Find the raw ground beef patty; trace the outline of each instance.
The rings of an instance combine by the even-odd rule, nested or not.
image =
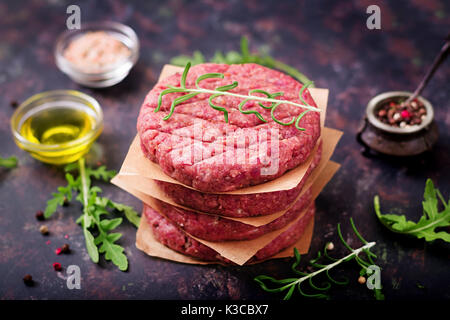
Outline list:
[[[175,110],[169,120],[162,120],[168,114],[173,100],[185,93],[170,93],[163,97],[160,112],[153,112],[157,106],[159,94],[170,86],[180,86],[181,73],[177,73],[157,83],[147,96],[141,108],[137,124],[137,128],[143,152],[148,159],[158,164],[165,173],[184,184],[204,192],[224,192],[262,183],[276,178],[305,161],[314,147],[320,134],[320,113],[312,111],[307,113],[300,121],[298,125],[306,130],[301,132],[293,125],[286,126],[280,125],[272,120],[270,110],[260,107],[256,101],[249,101],[244,105],[243,110],[257,110],[267,122],[263,122],[253,114],[242,114],[237,107],[243,98],[223,95],[214,99],[214,105],[227,108],[229,123],[225,122],[223,112],[212,108],[208,102],[210,94],[203,93],[176,106]],[[194,66],[190,69],[186,83],[186,88],[194,88],[197,77],[206,73],[222,73],[225,79],[209,79],[201,81],[200,87],[211,90],[236,81],[240,84],[229,92],[246,95],[253,89],[261,89],[270,93],[283,92],[282,99],[301,103],[298,94],[302,87],[301,83],[282,73],[256,64],[229,65],[208,63]],[[287,104],[282,104],[277,107],[275,115],[280,121],[287,122],[302,112],[303,108]],[[310,105],[317,106],[306,89],[302,97]]]
[[[227,259],[222,257],[219,253],[196,240],[188,235],[180,229],[172,222],[156,211],[144,204],[144,214],[153,232],[154,237],[160,242],[171,249],[198,259],[209,261],[217,261],[227,263],[232,263]],[[286,230],[264,247],[257,252],[249,261],[250,262],[266,259],[295,243],[303,234],[308,224],[314,216],[315,210],[314,203],[311,203],[305,214],[295,222]]]
[[[204,193],[176,184],[155,180],[164,192],[176,203],[183,206],[199,211],[230,217],[250,217],[271,214],[286,209],[297,197],[300,193],[307,179],[317,166],[321,160],[322,148],[322,143],[320,143],[313,160],[304,176],[298,185],[292,189],[273,192],[237,195],[233,194],[224,194]]]
[[[198,238],[210,241],[248,240],[256,238],[266,233],[282,228],[299,216],[302,211],[311,201],[311,191],[307,190],[295,203],[291,208],[278,218],[267,224],[257,227],[217,216],[189,211],[179,208],[158,200],[160,207],[161,213],[179,227],[188,233]],[[145,211],[150,210],[150,207],[146,207]]]

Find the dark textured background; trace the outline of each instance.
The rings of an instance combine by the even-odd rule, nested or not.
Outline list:
[[[65,182],[61,169],[40,163],[15,146],[10,133],[9,120],[14,110],[9,104],[13,101],[21,102],[35,93],[53,89],[78,89],[97,98],[105,112],[105,129],[98,142],[102,160],[110,169],[119,169],[128,147],[135,134],[135,122],[143,98],[155,83],[162,66],[173,56],[198,49],[210,56],[218,49],[225,51],[238,48],[241,35],[249,36],[252,51],[262,47],[275,57],[298,68],[316,82],[317,86],[331,89],[326,125],[345,131],[332,160],[342,163],[342,168],[318,198],[315,232],[309,258],[329,240],[336,240],[336,224],[341,221],[350,244],[358,245],[350,230],[348,219],[352,216],[365,238],[377,242],[378,264],[383,268],[382,281],[387,299],[448,299],[450,295],[449,246],[439,241],[432,244],[391,234],[378,223],[374,214],[372,200],[375,194],[380,194],[384,211],[406,214],[408,218],[417,220],[421,214],[421,201],[426,178],[430,177],[446,196],[450,195],[450,121],[449,106],[450,61],[445,62],[423,94],[435,105],[436,119],[441,133],[439,141],[431,153],[413,159],[365,158],[360,152],[355,136],[368,100],[378,93],[390,90],[413,90],[442,44],[445,36],[450,30],[450,4],[444,0],[410,1],[237,1],[148,1],[136,2],[114,1],[11,1],[0,1],[0,156],[18,155],[20,164],[17,169],[0,171],[0,298],[7,299],[126,299],[130,298],[161,299],[279,299],[279,295],[264,293],[251,278],[259,274],[269,274],[281,277],[289,275],[290,260],[269,261],[252,267],[190,266],[148,257],[134,247],[135,229],[126,223],[120,230],[125,236],[119,241],[125,248],[130,263],[129,272],[120,272],[110,263],[91,264],[86,252],[81,228],[74,223],[80,212],[80,206],[75,204],[63,209],[47,222],[52,234],[44,238],[38,231],[39,224],[34,217],[35,210],[43,209],[50,193]],[[52,51],[56,37],[65,29],[66,6],[75,2],[81,7],[82,21],[115,20],[130,25],[137,33],[141,42],[141,58],[129,76],[120,84],[108,89],[93,90],[76,85],[56,68]],[[356,282],[358,268],[349,267],[337,272],[350,277],[350,286],[331,290],[334,299],[372,299],[372,293]],[[53,271],[51,265],[56,260],[66,265],[79,264],[82,275],[82,290],[67,290],[63,276]],[[382,31],[371,31],[365,28],[367,5],[380,4],[382,15]],[[140,202],[112,185],[100,184],[112,199],[141,208]],[[56,256],[52,250],[68,241],[74,251],[70,255]],[[34,288],[25,287],[21,279],[28,272],[38,281]],[[346,254],[340,248],[335,254]]]

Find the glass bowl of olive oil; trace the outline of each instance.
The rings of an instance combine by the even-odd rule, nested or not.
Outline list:
[[[21,104],[14,113],[11,119],[11,127],[15,142],[21,148],[27,151],[35,158],[43,162],[60,165],[76,161],[89,151],[92,144],[98,137],[103,129],[103,112],[98,102],[90,96],[75,90],[55,90],[40,93],[31,97]]]

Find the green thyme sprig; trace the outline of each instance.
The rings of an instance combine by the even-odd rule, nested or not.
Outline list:
[[[330,275],[330,271],[334,268],[346,262],[353,260],[361,267],[360,276],[364,276],[371,273],[367,271],[370,266],[375,264],[373,259],[377,256],[369,250],[376,245],[376,243],[366,241],[357,230],[355,225],[352,219],[350,219],[351,225],[354,232],[363,245],[356,249],[352,248],[344,239],[341,230],[340,223],[337,228],[339,239],[350,252],[349,254],[339,259],[330,256],[328,252],[330,243],[326,244],[323,250],[318,252],[317,257],[309,261],[309,265],[317,270],[309,273],[301,271],[297,269],[301,261],[301,255],[295,247],[294,254],[295,260],[291,268],[294,273],[301,277],[288,278],[279,280],[269,276],[263,275],[259,275],[253,279],[260,285],[262,289],[268,292],[280,292],[287,291],[283,299],[286,300],[290,299],[296,289],[303,296],[313,298],[329,298],[327,291],[331,288],[332,284],[339,285],[347,285],[350,281],[346,278],[339,280]],[[316,285],[312,279],[320,274],[325,274],[328,280],[321,286]],[[301,285],[306,282],[309,284],[310,289],[317,292],[313,293],[305,292]],[[384,299],[380,289],[374,289],[376,299]],[[269,287],[266,282],[279,285],[277,288]],[[360,256],[363,252],[366,257],[365,259]]]
[[[248,40],[245,36],[242,36],[240,44],[240,52],[235,51],[231,51],[224,53],[220,51],[216,51],[214,55],[211,59],[207,60],[203,54],[199,50],[194,51],[192,56],[182,55],[171,58],[171,64],[183,67],[190,61],[194,65],[207,62],[231,64],[256,63],[273,69],[277,69],[286,73],[304,84],[311,83],[310,87],[314,87],[312,81],[305,75],[295,68],[271,57],[266,53],[260,52],[256,54],[251,54],[249,49]]]
[[[95,169],[85,167],[85,161],[82,157],[78,162],[65,166],[67,186],[59,187],[56,192],[52,194],[53,198],[47,201],[47,205],[43,217],[48,218],[56,211],[57,207],[62,205],[67,201],[71,201],[73,197],[73,193],[78,193],[76,199],[83,204],[83,214],[77,219],[77,223],[82,225],[87,251],[91,259],[94,263],[98,263],[100,253],[105,253],[105,259],[113,262],[120,270],[125,271],[128,267],[128,260],[124,252],[124,248],[116,243],[123,234],[117,233],[110,232],[122,224],[123,218],[106,219],[102,216],[110,214],[113,209],[122,212],[129,221],[138,228],[140,219],[137,213],[132,207],[111,201],[109,198],[99,196],[102,191],[98,186],[91,186],[91,178],[99,180],[108,181],[117,173],[113,170],[106,170],[105,165]],[[80,173],[76,179],[70,172],[76,170]]]
[[[210,94],[208,101],[211,108],[223,112],[225,120],[228,124],[228,110],[224,107],[215,104],[214,99],[221,96],[231,96],[243,99],[238,106],[239,111],[244,114],[253,114],[263,122],[268,122],[257,110],[244,110],[243,107],[249,101],[258,101],[258,105],[263,108],[271,110],[271,117],[277,123],[284,126],[288,126],[294,124],[298,130],[304,131],[304,128],[299,127],[299,122],[305,114],[311,111],[320,112],[320,109],[307,104],[303,97],[303,93],[311,83],[304,85],[299,92],[299,97],[302,104],[287,100],[279,100],[274,98],[283,96],[283,92],[270,93],[260,89],[254,89],[249,91],[247,95],[234,93],[229,91],[238,86],[238,82],[234,81],[230,84],[218,87],[213,90],[207,89],[200,87],[200,82],[206,79],[224,79],[224,73],[209,73],[201,75],[195,80],[195,88],[186,88],[186,79],[192,63],[188,62],[185,67],[181,77],[180,87],[170,86],[161,92],[158,98],[158,104],[153,112],[158,112],[161,108],[163,96],[173,93],[187,93],[172,100],[169,113],[162,120],[168,120],[173,115],[176,106],[202,93]],[[295,116],[288,122],[283,122],[275,117],[275,109],[282,104],[287,104],[292,105],[306,109],[297,116]],[[271,106],[266,106],[260,102],[270,102]],[[256,93],[262,94],[266,97],[252,95]]]
[[[2,167],[10,169],[17,167],[18,160],[17,157],[13,156],[6,158],[0,157],[0,167]]]

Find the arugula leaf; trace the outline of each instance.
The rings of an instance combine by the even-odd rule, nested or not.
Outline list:
[[[95,169],[85,167],[84,158],[75,163],[65,166],[67,186],[58,188],[56,192],[52,194],[52,198],[48,200],[44,215],[47,219],[56,211],[57,207],[62,205],[66,199],[70,201],[73,197],[73,193],[77,193],[76,199],[83,204],[83,214],[75,221],[82,226],[86,244],[87,251],[91,259],[94,263],[98,263],[100,253],[105,253],[105,259],[113,262],[120,270],[125,271],[128,267],[128,261],[124,252],[124,248],[116,243],[122,235],[118,233],[111,232],[123,222],[123,218],[104,219],[103,216],[111,214],[111,210],[116,210],[122,212],[129,221],[138,227],[140,220],[138,214],[132,207],[117,203],[105,197],[97,196],[102,192],[101,188],[95,186],[91,186],[91,178],[98,180],[109,181],[117,173],[113,170],[107,170],[104,165]],[[70,172],[73,171],[78,171],[79,175],[76,179]]]
[[[86,168],[86,172],[90,177],[94,177],[95,179],[100,180],[100,179],[104,181],[108,182],[118,173],[114,170],[106,170],[106,166],[101,166],[96,169],[88,168]]]
[[[137,227],[139,227],[140,222],[140,218],[138,214],[134,209],[133,207],[118,203],[114,202],[111,200],[107,198],[102,197],[98,197],[96,200],[96,204],[99,206],[106,207],[117,210],[118,211],[124,213],[127,220],[133,224]]]
[[[83,231],[85,238],[86,247],[89,255],[91,259],[94,263],[98,263],[99,259],[99,252],[97,247],[95,243],[94,237],[91,232],[87,229],[89,227],[83,227]]]
[[[105,259],[113,262],[117,266],[118,266],[121,271],[126,271],[128,267],[128,262],[127,258],[123,252],[124,248],[114,243],[121,235],[117,233],[107,234],[101,233],[95,240],[95,245],[101,245],[99,249],[99,253],[105,253]]]
[[[438,202],[436,192],[433,183],[431,179],[427,179],[424,195],[424,200],[422,203],[424,212],[425,212],[430,219],[435,219],[437,214],[438,214]]]
[[[109,231],[114,229],[118,227],[122,222],[122,218],[117,218],[113,219],[105,219],[100,221],[100,227],[105,231]]]
[[[13,156],[12,156],[8,158],[4,158],[0,157],[0,167],[2,167],[10,169],[17,167],[18,161],[17,157]]]
[[[117,203],[110,200],[109,201],[108,205],[113,208],[119,211],[124,213],[127,220],[133,224],[137,227],[139,227],[140,222],[140,218],[137,212],[135,211],[133,207]]]
[[[213,57],[209,61],[215,63],[232,64],[255,63],[271,68],[277,69],[286,73],[306,85],[306,84],[311,83],[310,87],[314,87],[311,80],[295,68],[273,58],[266,53],[250,54],[248,43],[248,39],[246,37],[242,37],[240,46],[241,52],[234,51],[230,51],[224,54],[220,51],[216,51]],[[193,65],[204,63],[208,61],[200,51],[194,51],[193,56],[181,55],[172,58],[170,62],[171,64],[179,66],[184,66],[189,62]]]
[[[450,243],[450,233],[443,231],[436,232],[435,229],[439,227],[445,227],[450,226],[450,206],[444,200],[438,189],[435,189],[434,185],[431,179],[427,179],[424,195],[423,208],[423,214],[417,223],[406,219],[405,215],[385,214],[381,214],[379,199],[378,195],[374,197],[374,204],[375,212],[380,222],[390,230],[397,233],[412,235],[418,238],[424,238],[427,242],[440,239]],[[444,210],[440,212],[438,210],[438,200],[437,195],[443,204]]]
[[[72,186],[70,183],[65,187],[61,187],[63,186],[57,188],[58,192],[52,193],[53,198],[49,199],[47,203],[46,207],[44,211],[44,217],[47,218],[51,217],[56,211],[58,206],[62,206],[67,198],[68,201],[70,201],[72,197],[73,184]]]

